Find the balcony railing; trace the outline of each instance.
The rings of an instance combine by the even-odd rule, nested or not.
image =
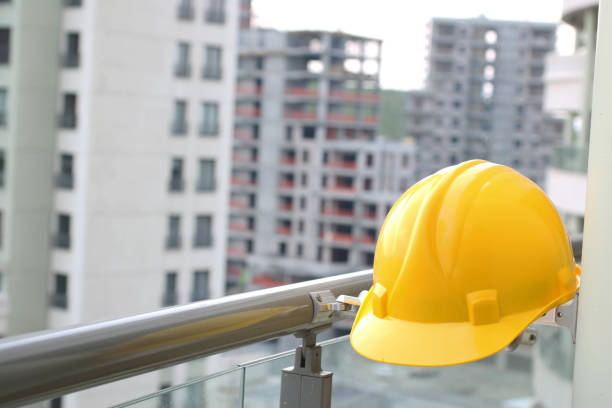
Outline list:
[[[251,107],[237,107],[235,111],[236,115],[240,116],[251,117],[258,117],[262,114],[259,108]]]
[[[334,168],[340,168],[353,169],[357,168],[357,163],[354,161],[331,161],[327,163],[327,167]]]
[[[201,192],[211,192],[216,190],[216,184],[215,180],[205,179],[199,179],[196,184],[196,191]]]
[[[320,212],[324,215],[332,215],[339,216],[350,217],[354,216],[354,212],[353,210],[345,209],[341,209],[325,208]]]
[[[291,227],[283,226],[278,226],[276,230],[276,233],[280,235],[290,235],[291,233]]]
[[[188,125],[186,120],[174,120],[171,125],[171,133],[175,135],[184,135],[187,133],[188,129]]]
[[[552,166],[556,168],[573,172],[582,173],[586,174],[588,166],[588,150],[582,147],[574,146],[562,146],[554,148],[553,152],[552,161]]]
[[[315,112],[299,111],[286,111],[285,114],[285,118],[295,119],[310,120],[315,120],[317,117],[317,113]]]

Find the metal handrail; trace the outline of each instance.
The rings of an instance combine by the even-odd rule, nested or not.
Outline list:
[[[14,406],[35,402],[163,368],[197,358],[218,353],[279,336],[290,334],[313,326],[314,308],[310,293],[329,290],[336,296],[343,294],[355,296],[372,285],[372,270],[368,270],[284,286],[251,292],[164,309],[149,313],[65,329],[41,332],[0,340],[0,406]],[[317,325],[326,324],[318,321]]]

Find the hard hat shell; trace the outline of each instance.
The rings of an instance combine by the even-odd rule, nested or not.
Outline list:
[[[580,268],[575,264],[568,235],[556,210],[545,194],[535,183],[509,167],[480,160],[472,160],[442,170],[420,181],[403,194],[390,211],[379,234],[374,261],[374,283],[364,301],[354,322],[350,337],[353,348],[364,357],[381,362],[418,366],[438,366],[465,363],[484,358],[504,348],[530,324],[550,309],[571,299],[579,286]]]

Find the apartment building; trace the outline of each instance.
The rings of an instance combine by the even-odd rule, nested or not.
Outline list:
[[[338,32],[308,31],[285,32],[259,29],[241,31],[238,70],[231,185],[227,274],[228,292],[252,287],[265,287],[340,273],[372,265],[376,235],[388,208],[413,181],[414,151],[412,146],[385,143],[377,139],[379,96],[380,41]]]
[[[551,159],[552,147],[562,138],[563,122],[543,113],[545,56],[555,47],[555,24],[490,20],[480,17],[472,19],[433,19],[428,28],[428,73],[426,89],[408,93],[406,100],[406,135],[417,142],[418,150],[418,174],[422,177],[439,169],[468,159],[481,158],[511,166],[543,186],[545,176],[545,169]]]
[[[0,211],[2,246],[0,250],[0,334],[7,335],[151,311],[157,308],[219,296],[224,294],[229,162],[232,127],[236,43],[239,18],[237,1],[209,0],[132,0],[82,0],[50,1],[22,0],[0,3]],[[110,385],[64,398],[64,406],[86,406],[90,398],[103,407],[157,389],[162,381],[157,373],[123,384]],[[164,373],[164,382],[181,381],[195,373]]]

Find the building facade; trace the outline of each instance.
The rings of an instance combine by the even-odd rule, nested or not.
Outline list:
[[[424,176],[444,167],[469,159],[480,158],[511,166],[540,184],[544,183],[545,169],[551,158],[552,148],[562,137],[564,123],[543,113],[545,56],[555,48],[555,24],[487,20],[482,17],[472,19],[433,19],[428,28],[428,74],[426,91],[409,92],[406,103],[406,134],[418,143],[418,176]]]
[[[45,1],[25,0],[0,3],[0,148],[2,245],[0,260],[2,282],[0,300],[0,334],[8,335],[151,311],[161,307],[219,296],[224,293],[229,163],[231,145],[236,45],[239,17],[237,1],[207,0],[148,1],[90,0]],[[88,406],[86,400],[103,407],[159,388],[159,373],[130,380],[130,385],[114,384],[65,397],[65,406]],[[175,381],[172,373],[164,373],[170,383]],[[178,382],[191,374],[179,372]]]
[[[413,147],[382,142],[378,138],[380,41],[341,33],[314,31],[286,32],[259,29],[241,31],[237,87],[231,186],[228,255],[228,292],[250,287],[263,287],[309,279],[371,266],[378,229],[390,204],[413,182]]]
[[[598,1],[564,1],[563,21],[573,27],[576,31],[574,52],[568,55],[550,54],[546,62],[546,93],[544,108],[566,122],[565,131],[562,145],[556,148],[551,163],[547,170],[547,192],[559,210],[570,233],[574,235],[581,234],[583,229],[586,195],[587,165],[591,108],[592,88],[597,21]]]

